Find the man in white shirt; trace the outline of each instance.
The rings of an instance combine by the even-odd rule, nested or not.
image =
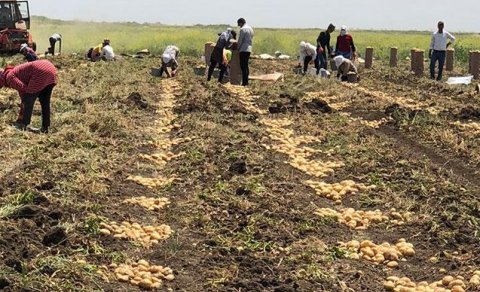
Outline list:
[[[162,55],[161,62],[162,60],[162,65],[160,71],[160,77],[165,72],[168,78],[175,77],[176,75],[176,71],[178,67],[178,63],[177,59],[179,55],[180,51],[179,48],[173,45],[169,45],[165,50]],[[169,66],[172,70],[171,74],[168,70]]]
[[[438,75],[436,79],[438,81],[442,80],[442,75],[446,57],[446,51],[449,45],[453,44],[455,41],[455,37],[448,32],[444,30],[444,24],[441,20],[438,24],[438,32],[433,33],[431,42],[429,55],[431,60],[430,67],[430,75],[431,79],[435,79],[435,68],[437,60],[439,65]]]
[[[110,45],[110,40],[106,39],[105,39],[103,43],[103,47],[101,53],[100,58],[105,61],[114,61],[115,59],[115,55],[113,49]]]
[[[315,68],[318,68],[319,64],[319,63],[316,57],[317,57],[317,51],[316,47],[309,43],[302,41],[299,48],[300,58],[299,60],[300,66],[303,64],[303,74],[307,73],[309,63],[313,60],[315,61]]]
[[[49,39],[50,46],[45,53],[45,55],[48,55],[50,53],[53,57],[55,54],[55,47],[57,42],[59,42],[59,51],[61,54],[62,40],[62,35],[58,33],[54,33]]]
[[[247,24],[245,18],[239,18],[237,23],[240,28],[238,43],[238,47],[240,59],[240,65],[242,73],[242,85],[247,87],[249,78],[249,61],[252,50],[254,33],[253,29]]]

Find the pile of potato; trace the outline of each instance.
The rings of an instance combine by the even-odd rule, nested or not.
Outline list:
[[[130,180],[136,183],[147,187],[153,189],[158,187],[162,187],[166,185],[174,182],[176,178],[175,177],[169,178],[158,177],[156,178],[147,178],[139,176],[129,176],[126,180]]]
[[[162,209],[171,203],[169,199],[167,198],[148,198],[144,196],[140,196],[142,197],[136,197],[129,199],[124,200],[124,203],[133,204],[139,205],[151,211],[158,211]]]
[[[120,225],[115,222],[111,222],[110,224],[104,223],[100,223],[100,233],[104,235],[113,235],[114,238],[121,239],[130,240],[138,242],[145,246],[151,246],[169,238],[173,232],[169,226],[164,224],[155,227],[153,226],[142,226],[137,223],[122,222]]]
[[[341,204],[342,198],[349,194],[356,194],[360,192],[360,191],[364,191],[369,189],[373,189],[375,186],[366,187],[366,186],[362,184],[358,184],[350,180],[346,180],[339,183],[330,184],[328,183],[310,180],[303,182],[315,190],[317,194],[328,199],[335,201],[336,204]]]
[[[383,118],[379,120],[369,121],[361,119],[358,119],[361,125],[371,128],[376,129],[380,128],[380,126],[381,126],[387,122],[388,122],[388,120],[384,118]]]
[[[464,292],[467,287],[465,283],[465,279],[463,277],[459,276],[455,278],[451,276],[445,276],[442,280],[435,282],[431,283],[425,282],[416,283],[412,281],[406,277],[400,278],[392,276],[388,278],[384,283],[384,287],[387,291],[402,292],[415,292],[419,291],[430,292]]]
[[[156,153],[151,155],[141,154],[140,157],[146,159],[155,163],[161,167],[163,167],[170,161],[183,155],[185,153],[175,154],[171,152],[166,152],[164,153]]]
[[[478,271],[475,271],[473,276],[471,278],[469,282],[472,287],[476,288],[480,288],[480,270],[476,270]]]
[[[480,123],[475,122],[463,123],[459,121],[457,121],[453,123],[453,124],[462,130],[471,132],[472,133],[480,133]]]
[[[115,269],[114,271],[116,279],[122,282],[127,282],[131,284],[147,290],[151,290],[161,288],[164,280],[173,281],[175,278],[173,272],[171,268],[165,267],[160,266],[150,265],[148,261],[144,260],[139,260],[138,262],[131,265],[124,264],[118,265],[112,264],[111,267]]]
[[[226,84],[226,88],[232,93],[236,95],[237,95],[238,99],[242,104],[245,108],[247,110],[254,113],[260,114],[264,114],[265,112],[261,110],[257,107],[252,104],[254,100],[254,98],[251,94],[249,90],[245,88],[241,88],[237,86],[227,85]]]
[[[383,214],[380,210],[370,211],[357,211],[352,208],[345,209],[340,212],[327,208],[320,208],[313,214],[315,214],[321,217],[332,217],[337,219],[339,223],[345,224],[350,228],[359,230],[366,229],[372,224],[376,224],[384,222],[389,222],[396,225],[402,225],[406,222],[411,220],[413,213],[407,212],[402,214],[397,212],[393,208],[389,213]]]
[[[329,175],[333,173],[335,169],[340,168],[344,166],[344,162],[336,162],[334,161],[324,162],[309,160],[303,157],[296,157],[288,163],[293,167],[309,175],[317,177],[324,177]]]
[[[412,244],[405,241],[405,239],[400,239],[396,245],[392,245],[387,242],[378,245],[368,240],[360,242],[355,240],[346,243],[342,243],[342,246],[346,248],[350,251],[350,258],[355,259],[363,259],[379,265],[382,264],[390,268],[394,268],[398,267],[400,261],[404,261],[406,257],[410,257],[415,255],[415,251]]]

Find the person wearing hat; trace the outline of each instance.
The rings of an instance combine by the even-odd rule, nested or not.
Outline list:
[[[25,57],[27,61],[28,62],[32,62],[38,60],[38,57],[35,51],[31,48],[25,43],[20,46],[20,53],[22,53]]]
[[[229,49],[232,45],[231,40],[236,38],[236,34],[230,27],[225,31],[220,34],[218,39],[214,48],[210,59],[211,59],[208,71],[207,81],[210,81],[214,71],[214,70],[218,64],[220,71],[219,77],[217,82],[222,82],[227,69],[227,65],[224,58],[224,49]]]
[[[59,44],[59,50],[61,54],[62,42],[62,35],[58,33],[54,33],[49,39],[50,46],[45,53],[45,57],[46,56],[50,53],[53,57],[55,54],[55,48],[57,41]]]
[[[317,68],[317,72],[318,72],[318,68],[319,66],[317,56],[317,51],[316,47],[309,43],[303,41],[301,42],[300,43],[299,49],[300,57],[299,61],[300,63],[300,67],[303,63],[303,74],[307,74],[308,66],[311,61],[315,61],[315,68]]]
[[[327,67],[327,49],[328,51],[328,55],[332,57],[334,56],[331,45],[330,46],[331,33],[335,31],[335,26],[332,24],[330,24],[327,29],[326,31],[320,33],[317,39],[317,52],[318,50],[317,57],[319,65],[317,69],[317,75],[318,75],[321,68],[325,69],[326,71]]]
[[[455,37],[448,32],[444,30],[444,24],[441,20],[437,25],[438,31],[433,34],[431,40],[430,47],[429,56],[431,60],[430,65],[430,75],[431,79],[435,79],[435,68],[438,60],[439,65],[438,74],[436,80],[439,81],[442,79],[443,69],[445,63],[446,55],[446,51],[449,46],[455,42]]]
[[[50,126],[50,101],[53,90],[57,83],[57,71],[54,65],[47,60],[37,60],[39,61],[25,63],[15,67],[11,66],[7,66],[4,71],[0,71],[0,88],[5,87],[14,89],[18,91],[22,101],[23,107],[23,114],[20,120],[15,124],[15,128],[19,130],[26,130],[31,121],[35,101],[38,97],[42,110],[42,126],[39,132],[47,133]]]
[[[237,19],[237,23],[240,28],[238,43],[238,47],[240,60],[240,65],[242,73],[242,85],[247,87],[249,80],[249,61],[253,46],[253,42],[254,32],[252,28],[247,24],[244,18]]]
[[[358,74],[358,71],[356,67],[351,60],[346,58],[341,55],[334,57],[335,64],[337,68],[337,78],[338,78],[342,81],[347,81],[348,79],[348,73],[352,72]]]
[[[162,55],[162,65],[160,71],[160,76],[162,76],[164,71],[165,72],[168,78],[173,77],[175,77],[177,68],[178,68],[178,63],[177,59],[179,55],[180,51],[179,48],[173,45],[168,45],[170,46],[167,46]],[[171,74],[168,70],[169,66],[172,70]]]
[[[109,39],[105,39],[103,42],[101,51],[100,58],[101,59],[105,61],[113,61],[115,60],[115,56],[114,51],[110,44],[110,40]]]
[[[343,24],[341,28],[340,34],[337,38],[336,48],[335,51],[335,55],[341,55],[346,58],[351,60],[355,60],[356,56],[356,47],[355,47],[353,39],[351,35],[347,33],[347,27]]]

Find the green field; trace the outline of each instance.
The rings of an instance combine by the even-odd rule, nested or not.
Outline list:
[[[194,56],[202,54],[204,42],[215,41],[218,33],[225,29],[227,25],[217,26],[193,26],[189,27],[177,26],[168,26],[156,24],[120,23],[102,23],[52,20],[42,17],[34,17],[32,21],[32,32],[37,43],[39,52],[43,52],[48,47],[48,37],[55,32],[63,33],[64,41],[64,52],[75,53],[83,53],[90,47],[97,45],[105,38],[110,38],[117,52],[131,53],[141,49],[147,48],[154,53],[159,53],[167,44],[175,44],[180,47],[184,54]],[[430,32],[369,31],[351,31],[360,53],[364,51],[365,47],[371,46],[376,49],[376,58],[387,59],[390,47],[398,47],[401,59],[407,57],[411,48],[417,47],[424,49],[428,49],[430,38]],[[267,53],[272,54],[277,50],[293,56],[297,55],[297,44],[303,40],[314,43],[321,29],[273,29],[257,28],[254,49],[256,54]],[[458,40],[455,45],[458,60],[466,62],[469,49],[480,49],[480,34],[455,34]]]

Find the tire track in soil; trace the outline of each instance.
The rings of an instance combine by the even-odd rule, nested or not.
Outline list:
[[[267,114],[257,107],[253,105],[256,98],[246,89],[242,87],[225,86],[231,93],[239,98],[239,100],[246,109],[252,112],[264,116],[258,120],[265,128],[271,139],[279,144],[271,146],[263,144],[266,149],[276,151],[287,155],[291,161],[284,161],[295,168],[311,176],[318,178],[323,178],[334,172],[335,169],[343,166],[342,162],[331,162],[319,163],[308,158],[316,151],[308,147],[300,147],[300,145],[316,141],[315,137],[308,136],[296,137],[292,130],[285,129],[293,123],[287,119],[280,119],[274,120],[267,118]],[[378,264],[383,264],[389,268],[397,268],[399,258],[395,250],[395,244],[383,243],[382,245],[386,249],[385,253],[377,246],[372,242],[368,240],[358,242],[359,249],[352,253],[352,259],[361,259]],[[367,187],[352,181],[332,184],[311,180],[302,182],[307,186],[313,188],[317,194],[331,200],[333,199],[336,205],[341,205],[343,197],[347,195],[353,195],[362,190],[374,189],[374,186]],[[395,221],[403,225],[403,220],[407,220],[408,216],[395,212],[396,217],[391,214],[383,213],[377,210],[373,215],[381,218],[377,221],[373,220],[371,212],[356,211],[350,208],[344,210],[343,216],[338,213],[334,214],[334,217],[339,217],[339,223],[343,223],[355,230],[368,229],[368,222],[377,223],[383,220]],[[411,250],[410,255],[415,253],[412,244],[406,243],[404,239],[399,240],[407,245]],[[317,211],[325,211],[337,212],[330,209],[320,209]],[[405,256],[400,259],[406,261]],[[331,217],[331,213],[326,216]]]
[[[173,111],[175,104],[175,92],[182,89],[178,82],[165,79],[162,83],[163,93],[158,104],[157,119],[152,127],[145,130],[154,140],[147,143],[155,148],[156,152],[150,155],[140,154],[140,158],[152,164],[161,172],[171,160],[180,157],[185,153],[173,154],[173,147],[178,145],[189,139],[174,139],[170,137],[173,130],[180,127],[174,123],[177,116]],[[165,281],[173,281],[175,277],[172,268],[156,265],[143,258],[136,261],[128,259],[125,264],[111,264],[109,268],[111,277],[105,276],[106,280],[114,279],[131,287],[135,286],[149,290],[162,288]],[[143,248],[142,254],[148,254],[148,250],[164,242],[174,233],[168,225],[153,226],[149,225],[143,226],[139,223],[134,223],[125,221],[119,224],[115,222],[101,223],[100,233],[106,236],[112,236],[116,239],[129,241],[140,244]],[[122,204],[135,205],[145,209],[152,216],[168,207],[171,203],[170,199],[144,196],[133,197],[124,200]],[[153,191],[158,190],[166,185],[171,183],[178,179],[174,176],[166,177],[159,174],[153,177],[131,175],[126,179]]]
[[[452,170],[457,182],[473,187],[478,191],[480,188],[480,173],[475,169],[466,165],[461,158],[453,156],[447,158],[440,154],[435,147],[423,144],[406,134],[400,132],[385,124],[384,119],[366,122],[362,119],[365,117],[362,113],[349,111],[348,115],[354,119],[365,125],[370,126],[371,130],[367,131],[370,134],[379,137],[383,137],[391,141],[408,156],[420,159],[428,159],[431,165],[436,169],[449,168]],[[355,90],[363,94],[372,95],[376,98],[382,99],[393,103],[397,103],[409,109],[414,110],[426,109],[428,111],[437,113],[442,110],[439,106],[432,111],[430,106],[426,103],[419,102],[412,99],[389,96],[387,93],[380,91],[373,91],[355,84],[343,84],[347,87]],[[458,121],[451,124],[460,129],[467,129],[476,131],[480,131],[480,125],[477,123],[462,123]],[[378,116],[384,116],[379,111]],[[371,116],[372,112],[367,114]]]

